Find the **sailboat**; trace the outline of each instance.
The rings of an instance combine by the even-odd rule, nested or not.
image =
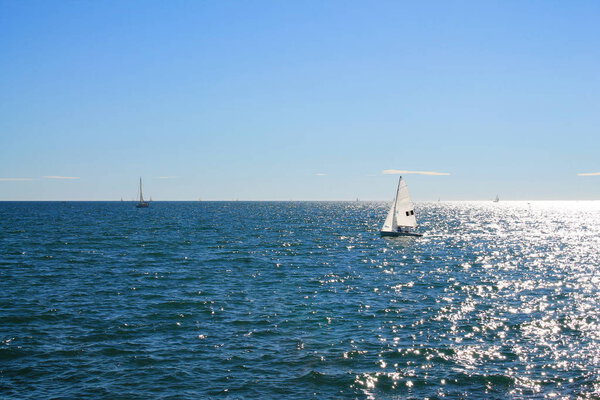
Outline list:
[[[139,201],[136,205],[136,208],[145,208],[149,207],[149,203],[145,201],[144,200],[142,190],[142,180],[140,176],[139,189]]]
[[[499,197],[500,196],[496,195],[495,199],[492,201],[496,203],[499,202]]]
[[[422,234],[412,231],[417,225],[414,211],[414,207],[410,196],[406,182],[400,176],[395,198],[380,232],[381,236],[422,236]]]

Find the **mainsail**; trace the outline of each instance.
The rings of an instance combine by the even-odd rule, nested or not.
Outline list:
[[[142,190],[142,179],[140,176],[139,189],[139,203],[144,203],[144,200]]]
[[[409,227],[413,228],[417,226],[416,218],[414,211],[414,207],[405,181],[400,176],[396,196],[387,216],[382,228],[382,232],[392,232],[396,231],[398,227]]]
[[[136,208],[145,208],[149,207],[149,203],[145,201],[144,201],[142,189],[142,180],[140,176],[139,189],[139,202],[136,206]]]

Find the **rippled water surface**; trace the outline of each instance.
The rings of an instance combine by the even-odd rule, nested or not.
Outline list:
[[[423,238],[382,239],[377,232],[387,212],[387,204],[360,202],[154,202],[149,209],[135,209],[132,203],[4,203],[0,203],[0,397],[8,399],[193,399],[212,398],[235,399],[380,399],[463,398],[467,399],[600,398],[600,203],[594,202],[417,203]]]

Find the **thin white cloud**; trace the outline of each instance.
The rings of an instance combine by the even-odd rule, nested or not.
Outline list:
[[[600,176],[600,172],[594,172],[590,173],[579,173],[576,175],[581,176]]]
[[[444,175],[450,175],[450,173],[431,171],[413,171],[403,170],[390,169],[382,171],[383,174],[409,174],[430,175],[441,176]]]
[[[326,174],[324,173],[317,173],[314,175],[319,176],[326,176]]]
[[[80,179],[79,177],[75,177],[61,176],[44,176],[44,178],[50,179],[54,179],[71,180]]]
[[[34,179],[30,178],[0,178],[0,181],[31,181]]]

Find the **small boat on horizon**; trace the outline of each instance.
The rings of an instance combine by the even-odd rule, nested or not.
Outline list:
[[[499,202],[499,197],[497,194],[495,198],[493,201],[495,203]]]
[[[400,177],[395,198],[380,232],[381,236],[391,236],[395,237],[400,236],[413,236],[418,237],[423,235],[412,230],[417,226],[414,206],[411,199],[406,182]]]
[[[149,203],[145,201],[144,201],[142,189],[142,179],[140,176],[139,187],[139,201],[136,205],[136,208],[147,208],[149,207]]]

